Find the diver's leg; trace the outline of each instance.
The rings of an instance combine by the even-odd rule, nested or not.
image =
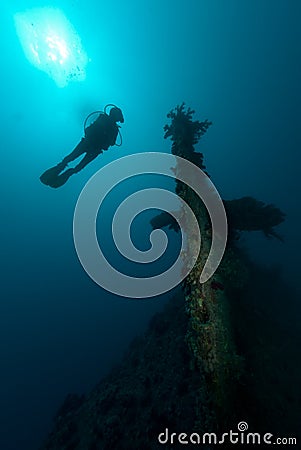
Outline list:
[[[93,153],[95,154],[87,153],[77,166],[73,168],[68,169],[59,175],[58,175],[47,183],[48,185],[54,188],[57,188],[65,184],[72,175],[79,172],[81,170],[88,164],[97,157],[99,153]]]
[[[84,153],[87,152],[87,144],[85,138],[82,138],[78,145],[77,145],[71,153],[64,158],[60,164],[64,165],[64,168],[70,162],[74,161],[76,159]]]
[[[80,171],[92,161],[100,154],[98,153],[86,153],[86,154],[82,160],[74,167],[73,172],[73,173],[77,173]]]

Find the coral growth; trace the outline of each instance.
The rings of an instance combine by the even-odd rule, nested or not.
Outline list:
[[[179,144],[185,145],[186,150],[194,150],[188,147],[195,145],[206,132],[211,124],[213,123],[207,120],[202,122],[196,121],[192,121],[192,116],[196,112],[189,107],[186,111],[184,102],[180,105],[178,105],[175,109],[170,111],[166,116],[172,120],[170,125],[165,125],[164,128],[165,133],[164,138],[170,137],[173,142],[177,142],[174,148],[178,153],[179,148]]]
[[[173,142],[172,147],[172,154],[188,159],[202,169],[206,169],[203,163],[203,154],[201,153],[195,152],[194,146],[207,131],[212,122],[206,120],[201,122],[197,121],[192,121],[192,117],[195,111],[189,108],[185,111],[185,102],[179,105],[166,116],[171,119],[171,124],[163,126],[165,131],[164,138],[170,137]]]
[[[281,236],[275,232],[274,227],[285,221],[285,214],[277,207],[271,204],[264,204],[263,202],[259,201],[252,197],[248,196],[242,198],[233,200],[225,200],[224,203],[228,219],[229,228],[240,231],[262,231],[266,237],[275,237],[281,240],[283,240]]]

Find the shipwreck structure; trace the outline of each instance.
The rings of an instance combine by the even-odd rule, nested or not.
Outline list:
[[[224,201],[229,227],[229,238],[223,260],[213,277],[201,286],[199,278],[211,245],[210,219],[205,207],[191,188],[177,180],[176,192],[193,210],[198,222],[202,237],[201,251],[195,265],[163,312],[154,316],[145,334],[133,342],[122,362],[86,396],[69,395],[57,414],[53,430],[43,445],[43,450],[151,450],[159,448],[176,449],[184,448],[181,439],[191,439],[185,448],[212,448],[213,441],[202,441],[204,433],[214,433],[219,437],[230,430],[239,431],[238,424],[244,422],[251,432],[296,436],[301,402],[300,381],[300,369],[294,362],[300,354],[300,342],[289,323],[293,324],[296,308],[293,293],[274,272],[256,267],[239,247],[239,233],[245,230],[262,230],[266,236],[281,238],[273,228],[284,220],[284,215],[275,205],[267,205],[250,197]],[[203,154],[196,151],[195,147],[212,122],[193,120],[194,112],[182,104],[168,114],[170,122],[165,128],[165,138],[171,138],[173,154],[189,160],[204,171]],[[151,221],[153,228],[169,226],[178,233],[179,229],[172,215],[163,212]],[[181,170],[179,165],[174,168],[176,179]],[[186,432],[186,438],[178,435]]]

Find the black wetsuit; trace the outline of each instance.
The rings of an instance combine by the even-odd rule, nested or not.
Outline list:
[[[73,172],[76,173],[83,169],[86,165],[96,158],[103,150],[107,150],[111,146],[115,145],[118,134],[118,126],[107,114],[101,114],[93,124],[86,128],[85,132],[85,136],[70,154],[65,157],[62,162],[66,165],[76,159],[83,154],[86,153],[83,159],[74,167]]]
[[[64,158],[60,163],[43,173],[40,178],[42,183],[54,188],[59,187],[66,183],[70,176],[80,171],[100,154],[111,146],[115,145],[118,134],[119,127],[111,117],[103,113],[85,130],[85,135],[71,153]],[[79,163],[73,168],[68,169],[64,171],[68,163],[72,162],[83,154],[86,154]]]

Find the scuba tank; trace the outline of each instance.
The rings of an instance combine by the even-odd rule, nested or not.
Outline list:
[[[116,107],[117,109],[117,106],[113,104],[107,104],[104,109],[104,111],[97,110],[90,113],[86,118],[84,122],[84,133],[86,137],[86,129],[93,124],[91,124],[87,126],[87,121],[88,123],[89,118],[96,114],[98,114],[98,118],[100,115],[104,115],[108,116],[107,112],[107,108],[110,107]],[[120,131],[120,127],[121,126],[117,125],[118,129],[118,134],[120,139],[120,143],[116,144],[118,143],[113,144],[119,147],[122,145],[122,136]],[[94,123],[97,119],[93,122]]]

